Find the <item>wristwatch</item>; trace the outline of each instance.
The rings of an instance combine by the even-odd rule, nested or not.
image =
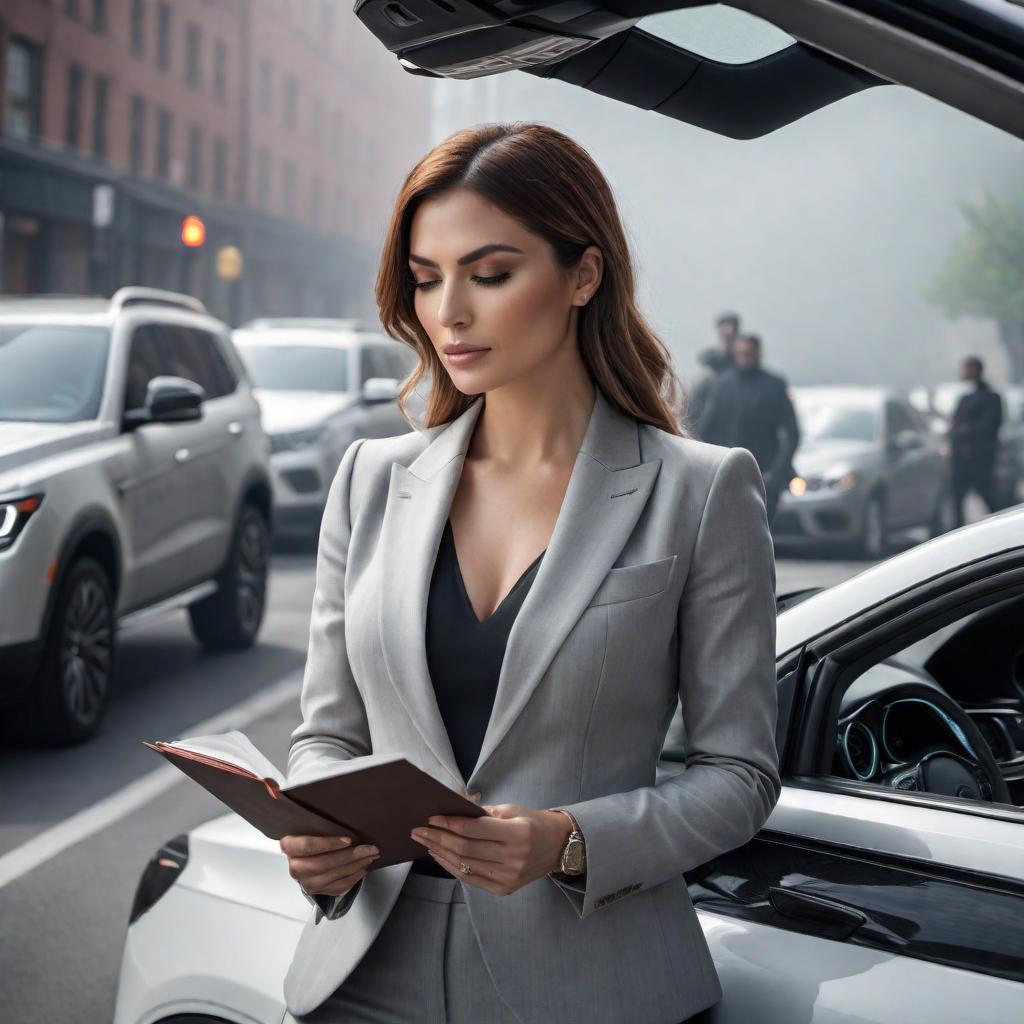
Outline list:
[[[569,812],[560,809],[562,813],[567,815],[572,823],[573,828],[562,851],[558,873],[572,877],[586,874],[586,846],[584,837],[575,818]]]

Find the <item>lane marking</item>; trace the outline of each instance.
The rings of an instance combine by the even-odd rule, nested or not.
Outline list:
[[[169,764],[165,764],[100,800],[77,812],[57,825],[43,831],[0,857],[0,889],[45,863],[65,850],[98,832],[145,805],[186,778],[181,772]],[[298,669],[267,689],[187,729],[181,736],[200,735],[241,728],[271,712],[290,701],[297,701],[301,690],[302,671]]]

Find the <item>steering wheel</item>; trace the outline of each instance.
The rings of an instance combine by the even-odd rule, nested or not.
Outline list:
[[[885,773],[879,783],[898,790],[921,791],[981,801],[1012,803],[1010,793],[989,746],[973,721],[955,703],[942,701],[943,709],[960,727],[977,756],[976,761],[944,749],[935,749],[928,752],[915,763],[902,765]],[[930,694],[930,698],[937,703],[935,694]]]

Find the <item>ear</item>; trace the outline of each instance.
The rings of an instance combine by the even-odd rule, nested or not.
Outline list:
[[[603,277],[603,254],[597,246],[589,246],[582,255],[575,271],[576,283],[572,304],[580,306],[586,305],[598,288]]]

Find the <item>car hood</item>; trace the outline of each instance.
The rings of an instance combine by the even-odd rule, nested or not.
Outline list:
[[[876,453],[876,446],[869,442],[846,440],[832,440],[820,442],[813,442],[800,448],[793,459],[794,467],[799,475],[806,477],[821,476],[838,466],[848,467],[853,464],[868,461]]]
[[[71,423],[44,423],[0,420],[0,476],[30,463],[36,463],[48,457],[93,443],[102,435],[109,431],[109,427],[95,420]]]
[[[355,404],[357,396],[344,392],[283,391],[255,388],[253,394],[261,408],[263,426],[265,431],[273,434],[308,429],[316,426],[332,415]]]

